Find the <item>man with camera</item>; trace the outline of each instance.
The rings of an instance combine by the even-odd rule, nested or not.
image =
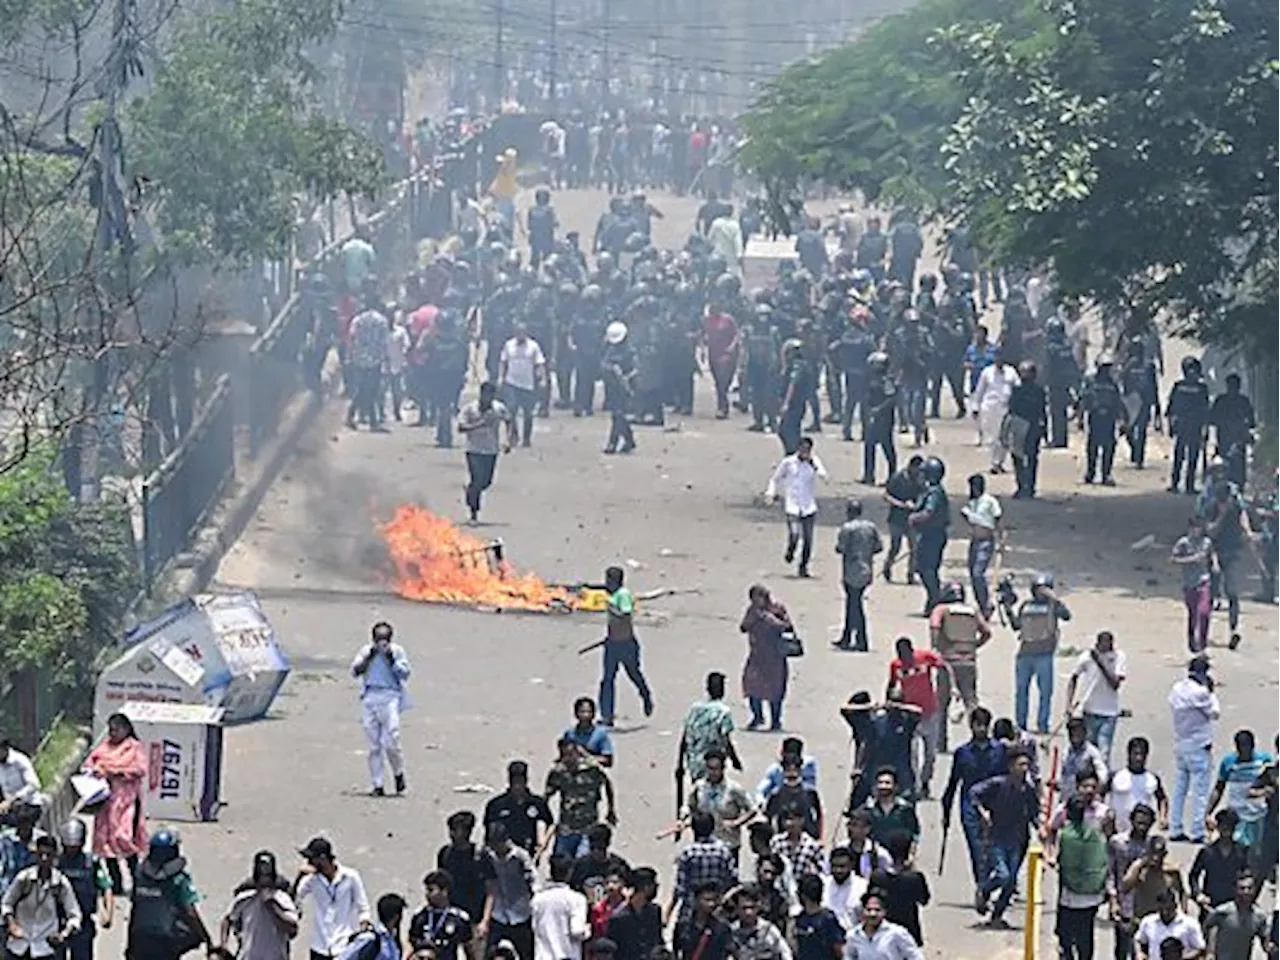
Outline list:
[[[371,640],[356,656],[351,667],[352,675],[362,682],[362,721],[367,741],[367,754],[373,796],[385,796],[383,754],[391,767],[396,793],[403,794],[406,788],[402,748],[400,738],[400,712],[406,706],[405,687],[411,668],[404,647],[392,642],[393,628],[389,623],[379,622],[372,627]]]
[[[1011,585],[1002,580],[999,590],[1000,602],[1005,609],[1011,626],[1018,635],[1018,648],[1015,660],[1015,722],[1020,730],[1027,731],[1030,687],[1033,677],[1038,689],[1037,733],[1049,733],[1054,679],[1054,661],[1060,637],[1060,623],[1071,619],[1071,612],[1054,594],[1054,577],[1048,573],[1039,573],[1033,578],[1031,596],[1013,609],[1016,597]]]

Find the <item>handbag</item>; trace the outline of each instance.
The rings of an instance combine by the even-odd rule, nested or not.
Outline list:
[[[805,651],[802,639],[798,635],[792,627],[783,631],[780,636],[780,642],[785,657],[790,658],[796,658],[804,656]]]

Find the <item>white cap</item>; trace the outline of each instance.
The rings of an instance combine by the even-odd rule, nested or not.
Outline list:
[[[605,333],[605,338],[607,343],[615,345],[620,343],[626,338],[628,331],[626,324],[620,321],[613,321],[607,327]]]

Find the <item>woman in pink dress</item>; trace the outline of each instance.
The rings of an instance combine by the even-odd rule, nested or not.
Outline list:
[[[742,680],[743,695],[747,700],[752,715],[747,730],[757,730],[764,724],[763,707],[767,702],[770,710],[770,730],[781,730],[782,709],[788,683],[789,668],[782,638],[784,632],[793,628],[786,607],[775,601],[766,587],[757,584],[749,588],[749,605],[740,624],[740,631],[749,637],[749,652],[744,666]]]
[[[140,855],[147,850],[148,840],[142,807],[143,782],[148,770],[146,751],[136,735],[131,721],[124,714],[116,713],[108,718],[107,739],[92,751],[85,764],[86,771],[107,780],[110,790],[108,797],[95,814],[93,837],[94,853],[104,858],[117,896],[123,895],[123,882],[119,860],[125,858],[132,873]]]

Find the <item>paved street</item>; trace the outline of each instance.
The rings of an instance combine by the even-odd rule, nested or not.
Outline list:
[[[362,870],[371,895],[397,889],[416,905],[450,811],[486,802],[477,784],[502,789],[505,762],[524,756],[541,778],[577,695],[597,693],[599,655],[576,656],[603,628],[597,616],[489,614],[410,603],[388,596],[385,559],[375,527],[399,503],[415,502],[460,519],[466,470],[461,450],[436,450],[431,432],[394,426],[389,436],[346,431],[336,401],[287,466],[245,535],[220,568],[219,583],[257,589],[294,663],[294,672],[269,720],[227,733],[223,794],[228,804],[217,823],[182,830],[209,922],[215,922],[258,847],[271,848],[290,866],[293,850],[317,832],[332,837],[340,859]],[[533,447],[501,458],[479,535],[502,537],[511,563],[553,581],[597,580],[606,564],[623,563],[636,591],[667,585],[701,591],[644,604],[641,640],[658,711],[646,722],[631,687],[620,680],[616,778],[620,802],[617,850],[633,864],[657,865],[667,883],[676,846],[652,839],[673,817],[672,768],[680,720],[712,668],[726,672],[735,694],[747,643],[737,628],[750,583],[765,582],[795,616],[810,653],[794,664],[785,722],[820,759],[822,795],[831,814],[842,800],[848,773],[848,733],[835,710],[856,689],[882,696],[893,637],[906,633],[927,644],[920,588],[877,583],[870,593],[873,653],[849,654],[830,651],[843,608],[833,540],[848,495],[862,496],[877,522],[885,517],[877,491],[857,485],[862,449],[827,431],[816,446],[832,477],[823,492],[813,580],[796,580],[783,565],[781,510],[762,506],[759,497],[781,449],[775,437],[744,432],[743,418],[715,422],[709,382],[702,382],[695,415],[668,432],[637,427],[638,451],[631,457],[603,457],[607,417],[577,420],[560,413],[537,423]],[[1159,436],[1146,472],[1119,467],[1115,489],[1081,487],[1082,445],[1074,435],[1071,450],[1045,453],[1040,501],[1014,502],[1008,477],[994,482],[1012,529],[1007,567],[1021,576],[1039,568],[1054,570],[1076,618],[1066,627],[1066,644],[1086,650],[1098,629],[1113,629],[1131,665],[1122,700],[1134,716],[1121,722],[1116,745],[1138,732],[1152,736],[1154,769],[1171,772],[1165,695],[1183,671],[1185,644],[1178,574],[1165,558],[1190,509],[1190,500],[1166,494],[1168,443]],[[351,657],[376,619],[390,619],[413,661],[413,709],[403,718],[410,792],[405,799],[368,799],[356,687],[346,671]],[[1251,725],[1268,745],[1275,730],[1277,637],[1275,609],[1246,603],[1240,650],[1214,649],[1224,709],[1217,745],[1220,753],[1235,728]],[[935,896],[924,918],[929,957],[988,957],[1021,944],[1021,934],[977,930],[962,837],[952,837],[945,876],[938,880],[938,803],[925,802],[922,856]],[[937,421],[932,451],[945,458],[953,504],[969,472],[986,467],[971,422]],[[1000,627],[982,657],[981,695],[998,716],[1012,713],[1013,637]],[[585,191],[556,198],[562,221],[589,238],[604,195]],[[664,196],[657,240],[681,244],[697,203]],[[737,740],[752,786],[779,747],[777,735],[740,734]],[[945,570],[963,575],[964,545],[955,526]],[[1068,660],[1061,658],[1056,709],[1061,707]],[[1137,552],[1130,547],[1150,534],[1157,544]],[[1174,852],[1185,867],[1194,851],[1185,845]],[[1213,640],[1226,643],[1220,619]]]

